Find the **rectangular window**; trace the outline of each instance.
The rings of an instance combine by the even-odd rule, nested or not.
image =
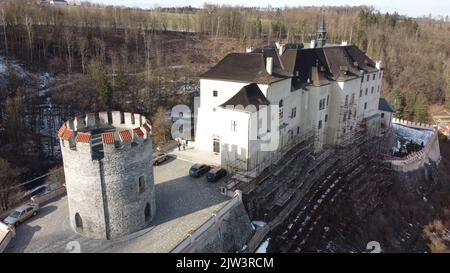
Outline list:
[[[351,98],[350,105],[353,105],[355,102],[355,95],[356,94],[352,93]]]
[[[214,90],[213,92],[213,96],[216,97],[218,96],[218,91]]]
[[[379,94],[380,90],[380,86],[378,86],[377,91]]]
[[[319,110],[323,110],[325,107],[326,100],[324,99],[320,99],[319,104]]]
[[[283,117],[283,108],[279,108],[279,118],[282,119]]]
[[[124,112],[120,112],[120,116],[121,124],[124,124],[125,122],[125,117]]]
[[[364,110],[368,109],[367,108],[367,102],[365,102],[364,105]]]
[[[321,129],[322,127],[322,120],[319,120],[318,127],[318,129]]]
[[[237,131],[237,121],[233,121],[232,119],[231,124],[231,130],[233,131]]]
[[[349,96],[347,95],[346,94],[345,99],[344,105],[347,106],[348,106],[348,100]]]
[[[295,107],[293,108],[292,109],[291,114],[291,118],[295,118],[296,116],[296,107]]]
[[[140,176],[142,177],[139,177],[139,193],[141,193],[145,192],[145,181],[144,176]]]
[[[365,82],[364,81],[364,76],[362,76],[361,79],[361,83]]]
[[[371,80],[370,79],[370,75],[367,75],[367,81]]]
[[[343,122],[345,122],[347,118],[347,113],[344,113],[343,120]]]
[[[361,88],[359,97],[362,97],[363,91]]]
[[[374,87],[371,87],[371,94],[375,93],[374,92]]]
[[[365,91],[365,95],[368,95],[368,88],[366,88]]]
[[[329,95],[327,97],[326,104],[328,107],[329,103]]]
[[[376,76],[376,74],[373,74],[373,80],[375,80]]]
[[[326,113],[325,117],[324,122],[327,122],[328,116]]]
[[[381,118],[384,118],[384,113],[381,113]]]

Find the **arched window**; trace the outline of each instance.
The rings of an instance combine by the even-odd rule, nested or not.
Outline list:
[[[146,205],[144,215],[145,213],[145,222],[149,221],[151,217],[151,214],[150,205],[148,202]]]
[[[83,224],[81,216],[80,217],[79,213],[76,213],[75,216],[75,221],[76,231],[78,232],[82,232],[83,230]]]

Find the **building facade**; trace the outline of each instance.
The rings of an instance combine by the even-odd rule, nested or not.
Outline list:
[[[378,132],[380,123],[379,103],[383,73],[380,62],[375,62],[357,47],[344,42],[339,45],[326,44],[327,35],[323,17],[318,32],[318,42],[312,41],[310,48],[292,44],[271,46],[252,50],[245,53],[229,53],[221,61],[200,77],[200,101],[197,113],[195,144],[197,149],[213,152],[221,154],[222,165],[226,167],[227,161],[240,160],[243,169],[251,169],[272,152],[282,149],[300,136],[313,132],[315,136],[315,151],[319,151],[328,145],[339,145],[348,140],[356,133],[359,124],[364,123],[372,136]],[[262,149],[262,144],[268,141],[267,136],[272,140],[276,139],[279,143],[270,147],[276,150]],[[253,97],[249,95],[248,89],[252,90]]]
[[[62,153],[68,198],[70,223],[75,232],[87,237],[98,239],[111,239],[135,232],[147,226],[155,215],[154,180],[152,162],[152,153],[151,126],[144,116],[137,114],[114,111],[115,112],[102,112],[74,118],[64,123],[58,132]]]

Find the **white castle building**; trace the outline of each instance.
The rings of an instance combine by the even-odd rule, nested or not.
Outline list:
[[[293,140],[312,131],[315,135],[315,150],[319,151],[327,145],[337,145],[353,136],[358,124],[364,123],[370,134],[376,133],[380,125],[381,115],[379,108],[380,93],[383,74],[380,62],[375,62],[357,47],[344,42],[339,45],[326,45],[327,34],[323,16],[317,36],[317,41],[313,40],[308,48],[298,45],[291,44],[260,48],[242,53],[229,53],[221,61],[200,77],[200,101],[197,111],[195,134],[195,143],[196,149],[217,153],[221,155],[222,166],[231,161],[241,161],[244,169],[251,170],[272,152],[270,146],[279,151]],[[278,140],[277,145],[267,145],[270,139]],[[262,148],[265,144],[269,149]]]

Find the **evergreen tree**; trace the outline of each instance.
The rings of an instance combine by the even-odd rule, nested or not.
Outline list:
[[[414,116],[414,120],[417,122],[425,123],[428,122],[428,101],[426,97],[424,95],[420,94],[417,98],[415,104]]]
[[[160,146],[163,145],[169,141],[170,137],[170,130],[171,128],[166,116],[166,110],[162,107],[158,107],[156,114],[154,116],[152,129],[152,138],[155,144]]]
[[[103,63],[99,57],[94,57],[91,61],[88,67],[89,74],[94,84],[95,89],[102,100],[102,101],[107,107],[111,107],[112,99],[112,90],[108,80],[107,75],[106,69]]]
[[[14,97],[12,96],[7,97],[5,104],[5,110],[6,116],[5,127],[7,135],[8,142],[14,145],[14,149],[20,154],[22,146],[23,140],[24,131],[23,120],[23,110],[24,112],[22,101],[22,93],[19,87]]]

